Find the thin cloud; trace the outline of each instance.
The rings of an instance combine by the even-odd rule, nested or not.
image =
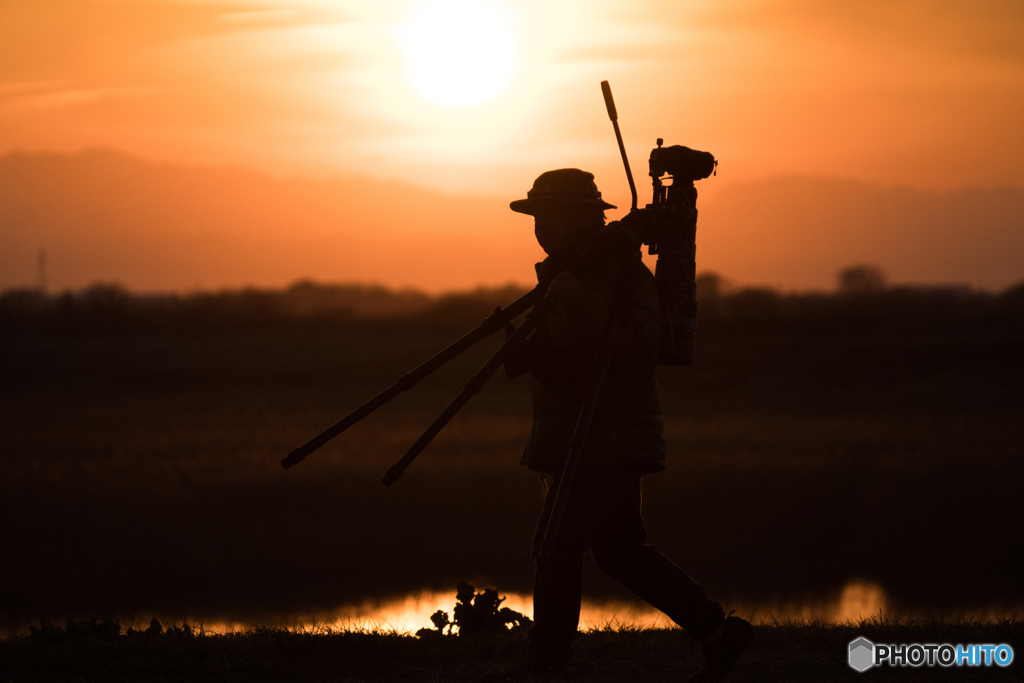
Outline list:
[[[217,20],[223,23],[234,24],[248,24],[257,23],[280,22],[291,20],[297,16],[297,11],[293,9],[283,9],[279,10],[267,10],[221,13],[217,15]]]
[[[141,97],[148,96],[158,92],[159,88],[150,86],[136,87],[69,87],[61,81],[44,81],[35,83],[4,84],[0,89],[0,107],[15,109],[54,109],[96,102],[105,99]]]

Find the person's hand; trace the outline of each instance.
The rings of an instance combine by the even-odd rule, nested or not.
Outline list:
[[[643,244],[650,242],[654,237],[654,224],[653,217],[644,211],[640,210],[636,210],[627,214],[620,219],[609,224],[630,234],[632,238],[637,242],[637,249]]]
[[[572,306],[583,296],[584,292],[582,284],[578,278],[569,271],[563,271],[556,276],[548,285],[547,292],[551,298],[555,308],[563,311]]]

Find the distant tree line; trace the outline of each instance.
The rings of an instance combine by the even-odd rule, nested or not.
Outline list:
[[[993,311],[1024,312],[1024,282],[998,294],[982,292],[960,285],[890,285],[884,271],[877,266],[861,264],[839,270],[835,291],[786,293],[770,287],[734,287],[717,273],[707,272],[697,276],[697,297],[701,317],[743,319],[848,316],[950,315],[960,313]]]
[[[291,324],[298,322],[344,322],[410,319],[459,323],[479,321],[500,305],[507,305],[529,290],[513,285],[496,288],[484,288],[432,296],[415,290],[392,290],[382,286],[355,284],[327,284],[304,280],[282,289],[251,288],[182,294],[137,294],[116,283],[98,283],[81,290],[47,294],[37,289],[13,289],[0,293],[0,326],[7,328],[37,324],[46,326],[173,325],[213,326]],[[959,286],[891,286],[881,268],[860,264],[839,271],[835,292],[784,293],[770,287],[735,287],[719,274],[707,271],[696,278],[700,320],[763,321],[773,319],[955,315],[986,313],[1024,314],[1024,282],[1001,293],[986,293]]]

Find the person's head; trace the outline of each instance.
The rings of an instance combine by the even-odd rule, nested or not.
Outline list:
[[[592,174],[575,168],[547,171],[536,179],[526,198],[510,202],[511,209],[534,217],[536,239],[547,254],[557,254],[565,251],[580,243],[586,235],[604,225],[604,210],[616,207],[602,200]]]

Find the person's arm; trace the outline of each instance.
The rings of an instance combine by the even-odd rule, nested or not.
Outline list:
[[[547,289],[553,300],[552,308],[547,320],[547,331],[550,336],[552,346],[556,351],[580,353],[589,357],[595,348],[608,321],[609,309],[608,301],[597,286],[586,287],[572,272],[564,271],[554,278]]]

